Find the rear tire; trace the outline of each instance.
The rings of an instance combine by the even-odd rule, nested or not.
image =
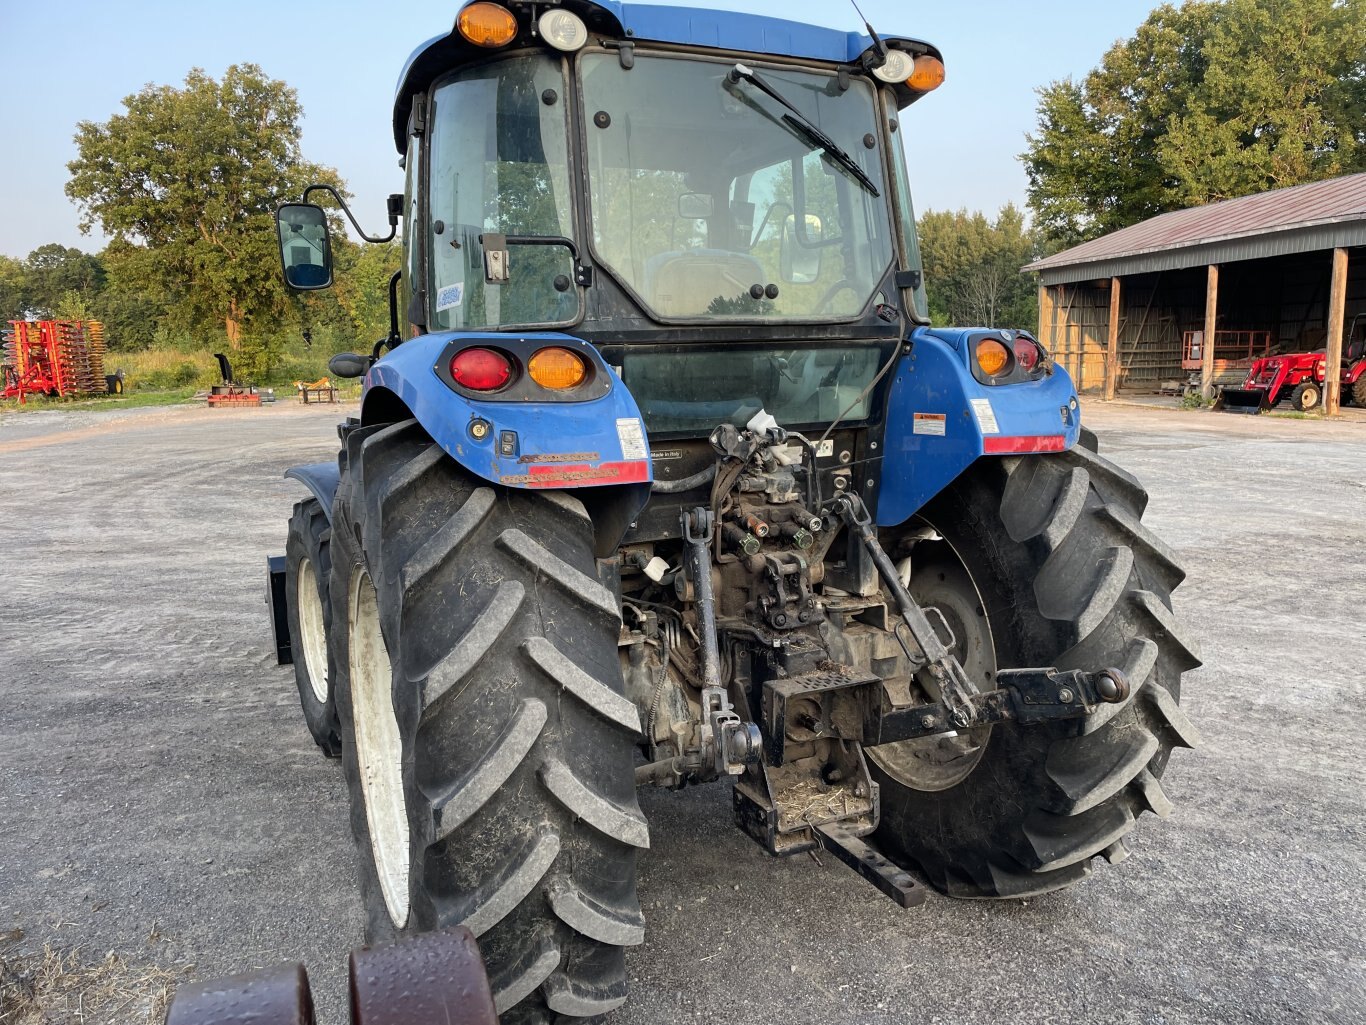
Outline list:
[[[328,638],[331,628],[330,578],[331,574],[330,525],[318,499],[310,498],[296,504],[290,522],[286,550],[286,606],[296,681],[305,722],[316,743],[327,757],[340,757],[340,741],[329,664]]]
[[[620,614],[616,597],[596,579],[592,525],[579,501],[559,493],[505,490],[473,478],[445,454],[414,421],[350,433],[335,513],[333,589],[338,706],[370,941],[464,923],[477,935],[503,1022],[603,1015],[626,999],[624,948],[644,939],[635,881],[637,851],[649,846],[646,824],[636,802],[633,761],[640,717],[623,692],[617,652]]]
[[[1366,371],[1353,383],[1351,392],[1353,401],[1355,405],[1361,408],[1366,408]]]
[[[1321,391],[1317,383],[1306,381],[1295,387],[1291,395],[1291,405],[1296,411],[1307,412],[1317,408],[1321,401]]]
[[[1165,817],[1172,807],[1159,782],[1174,746],[1194,747],[1198,734],[1178,705],[1181,673],[1199,665],[1196,646],[1171,613],[1169,592],[1184,578],[1172,551],[1138,522],[1148,497],[1135,479],[1082,444],[1064,454],[981,461],[928,506],[922,518],[937,531],[971,577],[997,665],[1096,670],[1117,666],[1128,676],[1133,696],[1084,720],[1025,727],[1002,723],[956,742],[962,750],[869,750],[869,769],[881,787],[879,843],[896,858],[918,865],[937,888],[953,896],[973,898],[1025,897],[1071,885],[1088,875],[1097,855],[1115,863],[1127,854],[1124,838],[1144,810]],[[925,771],[906,759],[914,755],[931,767]],[[912,550],[912,566],[921,560],[919,543]]]

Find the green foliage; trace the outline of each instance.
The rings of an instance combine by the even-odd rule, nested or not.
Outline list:
[[[932,320],[937,325],[1011,327],[1033,329],[1037,321],[1036,286],[1032,276],[1020,274],[1021,268],[1037,255],[1033,236],[1026,227],[1023,213],[1012,204],[1007,204],[992,222],[981,212],[924,212],[918,219],[917,225]]]
[[[72,311],[88,310],[92,301],[105,284],[106,270],[100,258],[51,242],[34,250],[22,261],[0,257],[0,320],[29,319],[86,319],[66,317],[59,310]]]
[[[285,197],[299,194],[310,181],[341,185],[334,171],[305,162],[299,149],[301,108],[294,90],[281,81],[269,79],[255,64],[228,67],[221,82],[194,68],[181,89],[152,85],[124,99],[124,111],[103,123],[81,122],[75,136],[79,156],[68,165],[72,175],[65,191],[81,207],[83,231],[97,225],[113,240],[105,255],[112,271],[185,328],[203,331],[221,324],[230,345],[249,332],[255,347],[247,359],[269,363],[269,347],[258,341],[261,328],[297,314],[280,280],[272,210]]]
[[[16,259],[0,255],[0,325],[7,325],[10,320],[21,319],[24,313],[24,270],[22,262]]]
[[[1117,43],[1082,81],[1061,80],[1040,90],[1039,123],[1023,157],[1029,180],[1029,203],[1043,237],[1054,245],[1068,245],[1121,228],[1162,212],[1366,169],[1366,0],[1193,0],[1179,7],[1157,7],[1131,38]]]
[[[1198,410],[1208,408],[1214,404],[1214,399],[1208,399],[1197,389],[1189,389],[1183,393],[1181,403],[1181,408],[1188,410]]]

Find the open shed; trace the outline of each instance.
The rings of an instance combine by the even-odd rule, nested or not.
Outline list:
[[[1039,338],[1082,390],[1098,390],[1111,399],[1120,390],[1153,392],[1195,381],[1207,397],[1219,386],[1240,383],[1252,358],[1270,352],[1326,350],[1329,365],[1324,397],[1325,412],[1336,413],[1340,399],[1337,382],[1343,351],[1366,337],[1366,172],[1164,214],[1032,263],[1023,269],[1039,273]]]

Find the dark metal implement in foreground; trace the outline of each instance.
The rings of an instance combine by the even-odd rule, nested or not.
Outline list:
[[[349,1025],[498,1025],[484,963],[472,932],[459,926],[387,945],[355,949],[350,955],[348,990]],[[186,986],[177,993],[167,1013],[165,1025],[312,1025],[315,1021],[312,990],[304,965],[292,963]]]

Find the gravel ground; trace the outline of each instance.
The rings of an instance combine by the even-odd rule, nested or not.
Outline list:
[[[1209,668],[1188,676],[1186,707],[1206,737],[1200,752],[1177,752],[1165,784],[1178,809],[1165,823],[1146,816],[1132,839],[1133,856],[1071,891],[1021,903],[962,903],[934,897],[920,910],[902,911],[828,857],[772,860],[732,826],[725,787],[641,795],[654,837],[639,880],[649,939],[627,955],[634,995],[612,1025],[671,1022],[1014,1023],[1366,1022],[1363,773],[1366,575],[1366,425],[1091,406],[1103,449],[1151,487],[1148,523],[1179,550],[1191,574],[1176,601],[1202,643]],[[330,458],[338,409],[281,404],[255,412],[176,409],[0,415],[0,551],[8,564],[0,594],[0,932],[21,928],[29,951],[46,943],[172,966],[193,963],[199,979],[297,958],[309,964],[323,1022],[342,1022],[345,953],[361,936],[340,767],[318,755],[301,722],[290,669],[274,665],[263,597],[265,554],[282,551],[285,521],[298,490],[279,476],[287,464]]]

